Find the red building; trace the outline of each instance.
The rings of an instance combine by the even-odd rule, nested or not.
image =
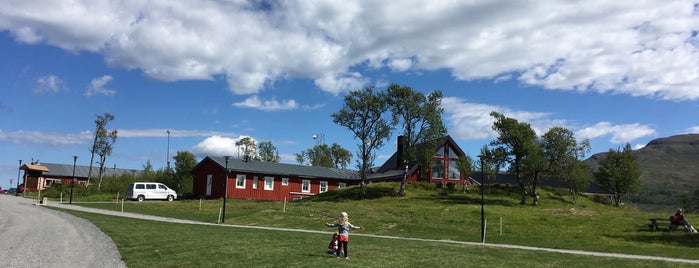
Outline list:
[[[205,157],[194,169],[193,194],[200,197],[211,198],[218,198],[223,197],[225,190],[226,166],[228,171],[227,179],[228,183],[227,198],[282,201],[299,199],[328,191],[353,185],[360,185],[359,171],[343,169],[298,165],[229,158],[227,163],[225,157]],[[396,152],[382,165],[367,175],[367,183],[383,181],[401,181],[406,174],[408,182],[426,181],[424,182],[462,185],[470,183],[460,171],[456,160],[465,155],[450,136],[447,136],[435,143],[434,153],[430,167],[423,168],[415,164],[406,164],[403,158],[405,146],[400,136]]]

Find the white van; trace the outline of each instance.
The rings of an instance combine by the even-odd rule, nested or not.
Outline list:
[[[171,201],[177,199],[177,192],[169,188],[165,185],[161,183],[153,182],[136,182],[128,185],[126,193],[127,198],[133,200],[143,201],[146,199],[159,199]]]

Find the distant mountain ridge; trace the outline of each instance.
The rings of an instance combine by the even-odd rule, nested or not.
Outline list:
[[[633,151],[642,172],[641,179],[641,190],[634,202],[657,205],[682,206],[681,196],[686,195],[691,196],[694,191],[699,190],[699,134],[684,134],[664,138],[660,138],[650,141],[645,147]],[[608,152],[595,154],[585,161],[593,168],[597,169],[599,160],[604,158]]]

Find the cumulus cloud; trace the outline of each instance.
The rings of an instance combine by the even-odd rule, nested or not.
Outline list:
[[[67,88],[61,78],[55,75],[48,75],[37,78],[33,91],[36,94],[50,94],[57,93]]]
[[[699,133],[699,126],[694,126],[689,128],[685,131],[688,133],[693,134],[691,133],[695,134]]]
[[[636,1],[631,5],[625,2],[597,0],[574,3],[566,1],[445,1],[417,3],[410,1],[285,1],[270,3],[262,7],[255,1],[82,1],[69,2],[9,0],[0,2],[0,30],[9,31],[17,41],[30,44],[45,43],[71,51],[91,51],[103,54],[107,63],[115,67],[140,70],[151,77],[163,80],[213,79],[223,74],[231,91],[238,94],[255,94],[280,79],[304,78],[313,80],[320,89],[335,94],[362,87],[372,81],[358,69],[387,68],[397,72],[412,71],[449,70],[454,78],[463,80],[507,78],[553,90],[568,90],[623,94],[669,100],[699,100],[699,66],[698,5],[692,1]]]
[[[233,106],[237,107],[259,109],[259,110],[268,111],[293,110],[298,108],[299,106],[293,99],[280,102],[275,99],[269,100],[264,100],[266,101],[261,100],[256,96],[252,96],[241,102],[234,103]]]
[[[224,156],[226,155],[236,157],[240,157],[239,152],[240,152],[239,147],[235,145],[236,142],[248,136],[240,136],[237,138],[232,138],[215,135],[207,138],[192,148],[192,153],[199,157],[212,156]],[[253,141],[257,142],[253,137]]]
[[[116,90],[112,89],[105,88],[105,85],[113,79],[110,75],[106,75],[101,77],[92,79],[84,95],[89,97],[95,95],[99,95],[112,96],[116,94]]]

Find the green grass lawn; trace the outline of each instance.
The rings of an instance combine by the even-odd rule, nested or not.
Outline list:
[[[211,226],[199,226],[139,220],[75,212],[70,212],[93,222],[114,240],[129,267],[157,266],[162,267],[294,267],[325,267],[342,262],[345,266],[367,267],[405,266],[454,267],[474,266],[481,267],[581,267],[593,265],[603,267],[680,267],[689,265],[667,262],[631,260],[445,243],[352,236],[350,244],[351,261],[337,260],[324,252],[332,230],[323,223],[335,221],[340,211],[347,211],[353,224],[366,227],[365,231],[352,232],[390,236],[476,242],[480,242],[480,194],[477,189],[449,193],[420,184],[409,185],[406,198],[393,197],[398,184],[371,184],[367,199],[356,199],[356,188],[328,192],[309,200],[290,203],[227,199],[226,224],[248,225],[325,231],[329,234],[304,233]],[[569,195],[557,190],[540,191],[540,206],[519,205],[516,188],[500,186],[486,190],[485,211],[487,223],[486,243],[507,244],[693,259],[699,259],[699,236],[679,231],[650,232],[647,225],[650,217],[668,217],[672,212],[653,214],[630,208],[615,208],[581,196],[574,205]],[[125,211],[216,223],[222,200],[185,200],[174,202],[124,202]],[[78,203],[83,206],[120,210],[121,203]],[[687,215],[690,223],[697,215]]]

